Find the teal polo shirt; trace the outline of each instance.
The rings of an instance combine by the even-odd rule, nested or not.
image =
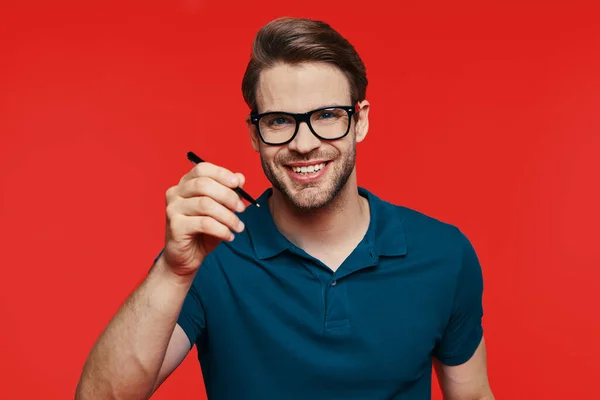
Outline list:
[[[260,208],[249,206],[240,216],[247,228],[231,242],[223,242],[207,256],[198,271],[183,305],[178,321],[192,344],[196,345],[208,398],[212,400],[239,399],[282,400],[431,399],[432,356],[449,365],[462,364],[472,356],[482,337],[482,273],[475,251],[466,237],[455,227],[413,210],[384,201],[363,188],[358,192],[368,200],[371,218],[368,230],[362,241],[335,272],[285,238],[278,230],[271,216],[267,202],[272,190],[268,188],[258,200]]]

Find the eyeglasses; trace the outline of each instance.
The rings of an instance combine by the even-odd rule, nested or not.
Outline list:
[[[293,140],[297,133],[301,122],[306,122],[311,132],[320,139],[325,140],[334,140],[342,138],[348,134],[351,124],[351,117],[356,113],[355,106],[333,106],[316,109],[305,113],[273,112],[269,112],[251,115],[251,122],[256,125],[259,135],[264,143],[270,145],[280,145],[288,143]]]

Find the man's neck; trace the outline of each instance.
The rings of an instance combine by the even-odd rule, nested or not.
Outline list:
[[[357,237],[362,238],[368,227],[370,216],[368,201],[358,193],[357,186],[349,183],[341,190],[332,202],[325,207],[317,210],[299,210],[288,202],[280,192],[274,190],[269,202],[269,206],[275,223],[281,233],[297,246],[306,250],[311,249],[327,248],[334,246],[356,245]]]

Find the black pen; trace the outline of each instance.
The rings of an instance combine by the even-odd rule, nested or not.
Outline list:
[[[260,206],[255,199],[254,199],[240,187],[238,187],[233,189],[236,193],[249,202],[257,206],[257,207],[261,207]],[[199,157],[194,153],[192,152],[188,152],[187,157],[192,163],[196,164],[204,162],[204,160]]]

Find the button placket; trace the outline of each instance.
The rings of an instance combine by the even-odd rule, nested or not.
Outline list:
[[[336,331],[340,329],[347,329],[349,326],[346,294],[345,293],[345,287],[336,278],[330,282],[328,291],[327,292],[327,305],[325,325],[325,329],[335,329]]]

